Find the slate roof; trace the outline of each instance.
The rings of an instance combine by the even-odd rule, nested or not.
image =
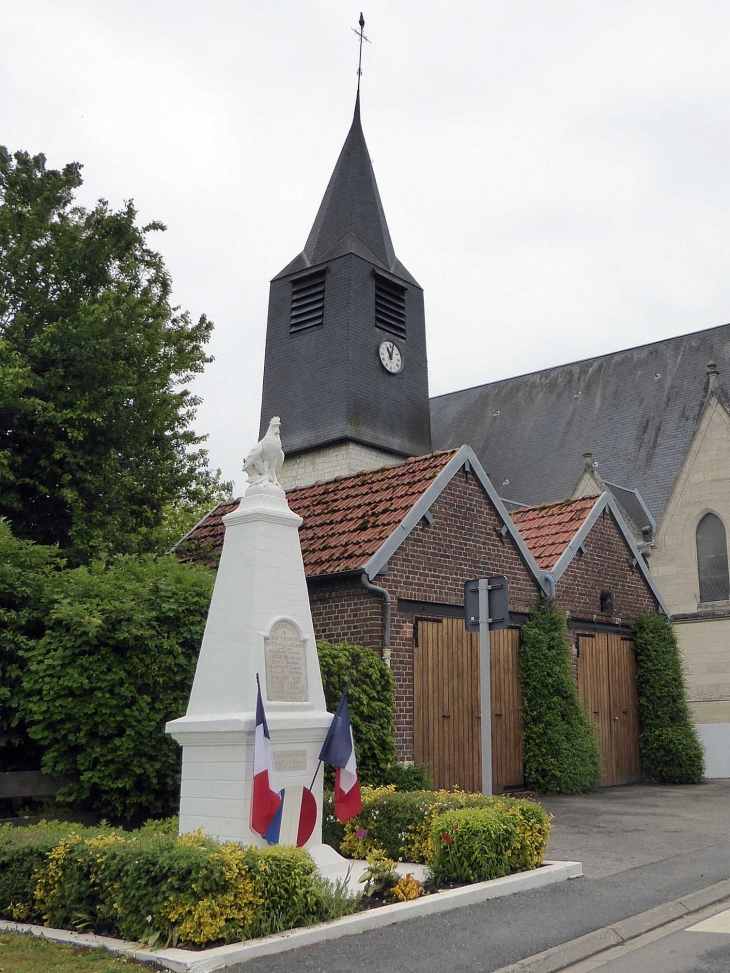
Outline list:
[[[290,508],[305,519],[299,532],[306,577],[314,577],[360,570],[401,522],[416,502],[457,452],[453,450],[407,460],[403,464],[342,477],[289,491],[287,497]],[[175,553],[183,560],[216,561],[222,548],[224,533],[223,516],[238,507],[240,498],[220,504],[176,546]]]
[[[396,257],[389,231],[361,123],[359,94],[358,92],[352,124],[337,162],[303,251],[276,277],[281,277],[333,259],[348,253],[354,253],[390,272],[418,286],[416,281]]]
[[[638,488],[658,523],[693,435],[708,389],[707,364],[713,357],[719,367],[719,387],[726,397],[730,387],[730,324],[431,398],[432,439],[435,448],[442,449],[469,442],[498,490],[513,499],[528,505],[570,496],[582,472],[582,453],[591,450],[598,464],[598,472],[606,480]]]
[[[512,513],[512,518],[528,548],[542,570],[552,571],[560,558],[585,521],[599,498],[594,496],[565,500],[555,503],[523,508]]]

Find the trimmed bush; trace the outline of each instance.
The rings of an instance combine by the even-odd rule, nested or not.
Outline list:
[[[29,739],[21,711],[21,702],[24,695],[24,653],[33,642],[43,635],[42,604],[44,590],[50,576],[64,565],[58,549],[45,547],[14,538],[7,523],[0,518],[0,661],[0,771],[17,770],[34,770],[40,768],[41,752],[39,747]]]
[[[675,631],[669,619],[664,614],[653,613],[640,616],[635,625],[640,724],[640,746],[645,777],[654,783],[697,784],[702,780],[704,773],[704,752],[693,723],[687,701],[681,658]]]
[[[484,807],[450,811],[436,818],[431,834],[435,852],[429,866],[436,884],[447,882],[475,882],[488,880],[508,875],[512,870],[511,857],[518,851],[520,842],[514,816],[504,813],[493,807]]]
[[[407,792],[433,790],[433,784],[427,764],[408,764],[395,762],[388,767],[384,774],[383,784],[392,784],[398,791]]]
[[[40,919],[49,926],[86,930],[156,945],[171,944],[199,947],[240,941],[334,918],[354,910],[356,899],[341,894],[319,878],[309,853],[293,847],[253,848],[233,843],[219,844],[197,832],[178,838],[166,827],[147,827],[131,833],[109,829],[63,828],[45,824],[24,829],[26,833],[20,841],[6,829],[0,829],[0,860],[8,867],[3,879],[0,915],[14,920]]]
[[[185,713],[214,579],[211,570],[179,563],[176,558],[124,557],[54,574],[46,581],[43,636],[23,647],[24,671],[21,711],[31,736],[43,750],[41,769],[57,776],[69,775],[77,781],[59,793],[58,800],[125,822],[173,813],[179,801],[180,748],[164,731],[165,721]]]
[[[339,848],[342,854],[361,859],[374,855],[407,862],[431,864],[434,854],[434,828],[444,814],[465,809],[489,809],[499,816],[510,820],[519,837],[519,851],[515,853],[511,866],[515,871],[539,866],[549,836],[550,818],[541,806],[532,801],[498,796],[494,797],[457,791],[419,792],[397,792],[391,787],[363,790],[363,811],[346,823]]]
[[[601,762],[598,741],[581,704],[573,677],[564,616],[553,606],[541,606],[533,611],[527,623],[523,626],[520,654],[520,669],[523,697],[523,726],[525,779],[529,787],[541,793],[579,793],[596,789],[601,781]]]
[[[393,713],[394,707],[395,682],[391,671],[378,654],[371,649],[345,642],[335,644],[325,641],[318,641],[317,646],[327,706],[330,712],[334,712],[340,701],[342,694],[349,682],[348,703],[355,745],[359,778],[362,784],[377,785],[386,781],[389,769],[395,762],[395,730]],[[334,774],[331,768],[327,768],[325,781],[333,787]]]

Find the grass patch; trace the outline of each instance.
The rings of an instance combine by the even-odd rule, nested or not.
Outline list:
[[[0,973],[118,973],[126,969],[130,971],[143,969],[143,965],[129,958],[112,954],[103,949],[90,950],[40,939],[26,934],[15,934],[0,932]],[[146,965],[145,969],[150,970],[155,968]]]

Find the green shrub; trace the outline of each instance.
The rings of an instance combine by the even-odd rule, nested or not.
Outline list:
[[[394,706],[395,682],[391,671],[378,654],[371,649],[345,642],[335,644],[320,640],[317,645],[327,707],[334,712],[349,681],[348,701],[356,752],[360,783],[376,785],[386,780],[389,767],[395,762],[395,732],[393,712]],[[332,770],[328,767],[325,779],[331,788],[334,779]]]
[[[156,558],[149,556],[119,558],[57,573],[46,581],[44,635],[22,648],[25,667],[21,710],[31,736],[43,748],[42,770],[58,776],[69,775],[77,780],[59,794],[58,800],[92,810],[110,819],[126,821],[169,814],[178,808],[180,749],[164,732],[165,721],[185,713],[214,579],[211,570],[182,564],[172,557]]]
[[[513,816],[492,807],[484,807],[449,811],[436,818],[432,826],[432,839],[435,851],[429,866],[436,884],[447,882],[475,882],[493,879],[507,875],[512,871],[511,857],[519,850],[519,837]]]
[[[0,916],[17,919],[40,919],[49,926],[92,931],[156,945],[171,944],[198,946],[235,942],[333,918],[353,911],[357,900],[320,879],[309,853],[293,847],[253,848],[233,843],[219,844],[199,833],[176,837],[167,822],[160,827],[150,826],[134,832],[41,825],[27,828],[22,839],[0,833],[0,862],[9,866],[3,876]]]
[[[669,619],[663,614],[653,613],[640,616],[635,625],[640,723],[640,746],[645,777],[652,782],[696,785],[704,776],[704,752],[693,723],[687,702],[680,652],[675,631]]]
[[[41,921],[42,917],[34,900],[34,892],[36,884],[36,873],[43,867],[47,854],[65,837],[78,829],[78,825],[62,822],[48,822],[38,826],[22,827],[8,824],[0,826],[0,916],[11,919],[15,918],[24,920]]]
[[[374,855],[408,862],[429,864],[434,856],[433,828],[441,816],[456,810],[486,808],[511,821],[519,836],[519,853],[514,854],[514,870],[534,868],[540,864],[549,835],[550,817],[539,804],[531,801],[499,796],[490,797],[480,794],[469,794],[461,791],[397,792],[391,787],[363,790],[363,811],[346,823],[339,848],[342,854],[361,859]]]
[[[37,744],[30,740],[21,712],[21,703],[24,693],[25,664],[23,654],[43,633],[42,601],[46,583],[51,574],[64,564],[58,550],[14,538],[6,521],[0,519],[0,652],[0,771],[28,769],[32,770],[40,768],[41,752]]]
[[[600,750],[596,736],[584,712],[572,674],[570,654],[564,617],[555,607],[541,606],[534,611],[522,629],[520,656],[520,669],[523,697],[523,726],[525,779],[529,787],[541,793],[579,793],[598,788],[601,778]]]
[[[397,762],[392,764],[385,770],[382,783],[394,785],[397,791],[409,792],[433,789],[433,783],[427,765],[418,763],[408,764]]]

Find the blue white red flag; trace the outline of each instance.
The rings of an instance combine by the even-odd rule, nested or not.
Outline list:
[[[345,690],[320,752],[319,759],[336,767],[334,798],[334,809],[339,822],[344,823],[362,810],[362,802],[356,764],[356,758],[346,690]]]
[[[264,710],[259,679],[257,674],[257,697],[253,776],[250,822],[250,829],[263,837],[281,805],[281,796],[273,787],[273,765],[271,749],[271,740]]]
[[[303,847],[313,833],[317,818],[317,804],[311,790],[300,785],[288,785],[280,793],[282,798],[280,806],[274,815],[264,836],[269,844],[282,844]]]

